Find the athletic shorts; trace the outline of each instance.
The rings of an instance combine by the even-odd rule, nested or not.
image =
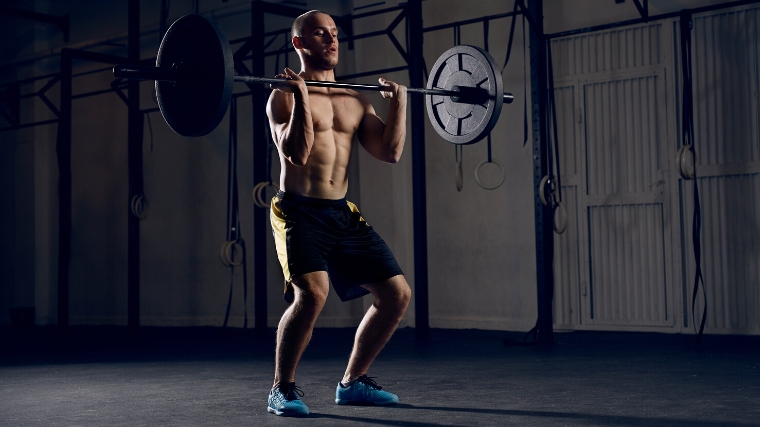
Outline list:
[[[359,285],[381,282],[403,273],[391,251],[384,241],[364,219],[355,205],[345,199],[333,200],[312,198],[280,191],[272,200],[270,217],[278,256],[285,277],[284,298],[289,303],[293,301],[292,280],[304,274],[317,271],[327,271],[332,285],[342,301],[348,301],[370,293]]]

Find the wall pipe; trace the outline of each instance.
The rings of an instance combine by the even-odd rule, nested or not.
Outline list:
[[[267,258],[266,237],[269,231],[267,209],[259,207],[254,205],[253,219],[254,247],[254,327],[256,335],[262,335],[266,333],[268,319],[267,294]],[[270,154],[268,149],[266,105],[268,97],[265,85],[251,85],[250,88],[252,95],[253,163],[253,184],[268,180],[267,158]],[[253,1],[251,5],[251,29],[252,53],[254,57],[262,57],[266,40],[264,35],[265,25],[265,6],[259,1]],[[255,75],[266,75],[264,68],[265,62],[253,60],[251,72]]]
[[[425,130],[426,110],[423,97],[410,97],[412,166],[414,250],[414,287],[415,309],[415,325],[416,339],[426,341],[429,337],[428,259],[426,197]],[[422,0],[410,0],[407,4],[407,29],[410,87],[424,87],[424,73]]]
[[[530,61],[533,134],[533,164],[536,254],[538,317],[537,325],[540,348],[549,348],[553,343],[552,292],[554,284],[553,275],[553,254],[554,250],[553,213],[551,206],[545,206],[541,200],[540,190],[542,178],[549,173],[548,154],[549,148],[547,126],[547,103],[548,99],[546,41],[543,24],[543,0],[532,0],[527,7],[533,23],[530,33]]]
[[[127,282],[127,321],[130,334],[137,334],[140,324],[140,219],[131,212],[130,204],[133,197],[140,197],[143,193],[143,155],[142,148],[144,115],[140,109],[140,99],[139,95],[140,85],[140,80],[131,80],[127,83],[128,88],[128,199],[125,204],[128,213],[127,228],[128,261]],[[139,64],[140,60],[140,9],[139,0],[128,0],[128,63]]]

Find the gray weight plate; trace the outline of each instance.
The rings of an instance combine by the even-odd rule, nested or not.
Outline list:
[[[459,87],[481,89],[489,95],[479,103],[458,102],[457,98],[434,95],[426,95],[426,102],[429,119],[438,134],[445,140],[452,143],[463,145],[475,143],[487,136],[496,124],[503,104],[503,85],[501,73],[493,58],[484,50],[476,46],[459,45],[445,51],[438,59],[430,71],[427,89],[436,89],[455,90]]]
[[[156,67],[178,67],[181,71],[182,80],[178,82],[156,81],[156,96],[163,118],[175,132],[185,137],[194,137],[206,135],[216,128],[224,116],[230,103],[233,86],[233,58],[229,42],[218,27],[199,15],[186,15],[175,21],[168,30],[161,43],[156,62]]]

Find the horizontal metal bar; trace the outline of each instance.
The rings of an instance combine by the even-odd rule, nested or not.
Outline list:
[[[124,57],[108,54],[92,52],[84,50],[78,49],[73,49],[65,48],[61,51],[68,51],[73,59],[110,64],[127,62],[129,60]]]
[[[15,17],[47,23],[55,25],[63,32],[64,38],[64,42],[68,42],[70,34],[69,27],[70,15],[66,14],[62,16],[58,16],[20,9],[5,7],[0,6],[0,15]]]
[[[50,73],[52,74],[47,74],[39,76],[24,79],[6,83],[0,84],[0,88],[3,88],[14,85],[19,85],[32,83],[38,80],[46,79],[51,78],[58,77],[61,73]]]
[[[358,14],[352,15],[350,17],[352,20],[364,18],[381,14],[405,9],[407,5],[400,5],[398,6],[390,7],[373,11],[366,12]]]
[[[371,37],[389,34],[389,32],[386,28],[386,30],[381,30],[355,35],[353,37],[339,38],[339,42],[354,41]]]
[[[283,29],[267,32],[263,35],[266,37],[283,34],[286,34],[290,32],[291,30],[291,28],[283,28]]]
[[[57,123],[59,119],[51,119],[49,120],[23,124],[16,126],[0,128],[0,132],[8,131],[12,130],[16,130],[24,128],[44,125],[49,124]]]
[[[75,77],[79,77],[83,76],[112,70],[113,67],[108,66],[110,67],[106,67],[88,71],[72,74],[72,78]]]
[[[48,23],[57,25],[61,25],[66,18],[63,16],[59,16],[18,9],[6,7],[0,7],[0,15],[14,17]]]
[[[176,82],[180,77],[177,69],[168,67],[142,66],[119,64],[113,66],[113,75],[117,78],[140,80],[168,81],[172,81]]]
[[[394,72],[408,70],[409,66],[405,65],[401,66],[383,69],[375,70],[347,75],[340,76],[340,80],[345,80],[357,78],[362,77],[377,75],[381,74]]]
[[[71,97],[72,100],[82,98],[98,95],[102,94],[115,92],[115,89],[111,88],[110,88],[108,89],[107,89],[96,91],[89,92],[73,95]]]
[[[522,15],[524,12],[509,12],[500,14],[492,15],[476,18],[460,21],[423,28],[423,32],[428,32],[451,28],[460,26],[503,18],[510,17],[514,15]]]
[[[375,3],[359,6],[353,8],[354,11],[377,6],[385,4],[385,1],[381,1]]]
[[[295,18],[309,11],[307,9],[303,9],[280,4],[264,2],[258,2],[255,7],[261,8],[264,13],[274,14],[286,17]]]

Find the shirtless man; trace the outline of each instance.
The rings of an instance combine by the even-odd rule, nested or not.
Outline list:
[[[304,80],[335,81],[333,70],[338,62],[338,31],[332,18],[324,12],[312,11],[297,18],[292,27],[292,42],[301,60],[301,70],[298,74],[287,68],[277,76],[288,80],[274,85],[267,108],[272,134],[278,149],[281,166],[280,191],[271,203],[271,219],[278,255],[285,277],[285,298],[290,304],[278,325],[274,383],[268,399],[268,412],[280,415],[308,415],[308,407],[298,398],[304,394],[295,385],[296,367],[311,337],[315,322],[325,303],[331,283],[343,302],[371,293],[375,299],[358,328],[345,373],[336,390],[336,403],[390,405],[398,402],[397,396],[384,390],[366,375],[371,364],[394,332],[409,303],[411,292],[402,272],[387,245],[364,220],[355,205],[345,199],[348,186],[348,166],[354,134],[371,156],[388,163],[398,162],[405,144],[406,87],[380,78],[380,83],[390,89],[381,95],[391,101],[385,124],[376,114],[367,98],[353,90],[332,88],[306,87]]]

